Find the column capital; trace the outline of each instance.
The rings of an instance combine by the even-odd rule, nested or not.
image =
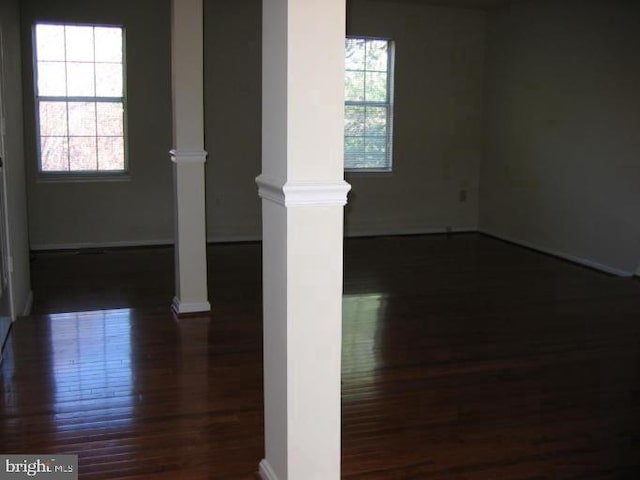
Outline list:
[[[205,163],[208,154],[205,150],[199,151],[188,151],[174,149],[169,152],[171,157],[171,161],[176,164],[189,163]]]
[[[264,175],[260,175],[256,179],[259,195],[262,199],[271,201],[280,205],[287,207],[305,206],[309,207],[314,206],[344,206],[347,202],[347,195],[351,188],[349,184],[343,180],[331,181],[308,181],[302,182],[278,180],[270,178]]]

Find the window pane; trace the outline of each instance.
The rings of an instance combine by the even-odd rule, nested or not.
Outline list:
[[[373,136],[379,135],[380,136],[386,136],[387,111],[387,107],[366,107],[366,118],[365,123],[366,135]]]
[[[365,151],[369,154],[386,154],[387,140],[386,136],[382,137],[365,137]]]
[[[387,40],[368,40],[366,46],[366,70],[381,71],[386,72],[388,67],[388,58],[387,54],[388,44]]]
[[[97,136],[123,136],[124,129],[123,126],[123,107],[122,103],[97,103]]]
[[[96,94],[100,97],[123,97],[123,79],[122,64],[107,64],[95,64],[97,85]]]
[[[36,40],[37,60],[61,61],[65,61],[64,32],[64,27],[55,25],[45,25],[41,24],[36,26]]]
[[[390,129],[391,93],[389,89],[389,66],[390,44],[387,40],[361,39],[348,39],[346,45],[345,104],[345,167],[349,169],[368,169],[385,170],[390,168]]]
[[[387,158],[385,154],[365,154],[364,168],[379,169],[383,169],[387,166],[386,162],[386,158]]]
[[[70,102],[68,107],[69,123],[69,136],[96,136],[96,103],[74,102]]]
[[[94,62],[94,50],[93,27],[79,26],[66,26],[66,61],[71,62],[79,61],[86,62]]]
[[[347,101],[360,102],[365,100],[365,72],[345,72],[345,100]]]
[[[359,136],[364,135],[365,115],[365,107],[355,106],[347,106],[345,109],[345,136]]]
[[[38,95],[43,96],[66,96],[66,87],[65,64],[62,62],[38,62]]]
[[[66,137],[49,137],[43,136],[40,143],[42,164],[41,165],[42,171],[52,172],[57,171],[69,171],[68,156],[68,141]]]
[[[95,80],[94,65],[90,63],[73,63],[69,62],[67,65],[67,96],[95,96]]]
[[[73,171],[89,171],[97,169],[97,162],[96,141],[96,137],[69,137],[69,153],[70,169]]]
[[[366,87],[365,100],[369,102],[386,102],[387,98],[387,73],[371,72],[366,72]]]
[[[67,106],[66,102],[41,102],[39,107],[40,121],[40,135],[45,136],[67,136]]]
[[[96,62],[109,62],[122,63],[122,28],[105,27],[95,27],[95,58]]]
[[[124,102],[123,28],[119,27],[104,27],[72,25],[40,25],[35,26],[38,121],[40,142],[40,170],[47,172],[78,171],[123,171],[125,166],[124,115]],[[96,96],[116,100],[113,102],[97,102]],[[62,101],[48,101],[46,97],[54,97]],[[79,101],[88,96],[88,101]]]
[[[345,137],[345,152],[348,154],[360,153],[364,153],[365,149],[365,141],[364,137],[358,136],[360,137]]]
[[[351,169],[355,169],[364,168],[365,166],[364,154],[345,154],[345,168]]]
[[[346,40],[346,62],[345,66],[347,70],[364,70],[365,66],[365,39],[354,39],[350,38]]]
[[[98,169],[102,171],[112,170],[111,171],[124,169],[124,142],[122,137],[98,137]]]

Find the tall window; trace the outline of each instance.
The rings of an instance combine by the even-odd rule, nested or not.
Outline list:
[[[36,105],[38,124],[39,171],[46,173],[95,173],[122,172],[126,171],[125,148],[125,118],[123,32],[122,27],[49,24],[35,24],[35,41]]]
[[[358,38],[347,38],[346,43],[345,113],[345,169],[357,171],[390,171],[392,165],[393,50],[391,41],[380,39]]]

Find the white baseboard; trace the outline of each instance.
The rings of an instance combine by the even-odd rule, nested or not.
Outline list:
[[[33,251],[70,250],[109,248],[144,247],[163,246],[171,246],[175,243],[173,239],[161,239],[157,240],[135,240],[127,241],[95,242],[64,243],[54,244],[34,244],[29,247]],[[206,243],[219,243],[250,242],[261,241],[261,236],[253,234],[229,235],[223,234],[221,235],[209,236]]]
[[[355,228],[345,232],[346,237],[352,238],[378,236],[387,236],[454,233],[466,233],[479,231],[477,226],[452,226],[449,230],[445,227],[431,228],[415,227],[394,229],[382,226],[378,227]],[[150,247],[157,246],[171,246],[175,243],[173,239],[160,239],[158,240],[141,240],[98,242],[62,243],[54,244],[34,244],[29,247],[32,251],[68,250],[95,249],[104,248]],[[263,239],[260,234],[217,234],[208,236],[206,240],[208,244],[243,242],[259,242]]]
[[[259,473],[262,480],[279,480],[268,461],[264,458],[259,465]]]
[[[32,308],[33,304],[33,291],[29,291],[25,302],[24,307],[22,314],[22,316],[29,316],[31,313]]]
[[[176,297],[173,297],[172,307],[175,313],[180,314],[185,314],[207,312],[211,311],[211,306],[208,301],[193,303],[186,303],[182,301]]]
[[[450,227],[425,228],[421,227],[392,229],[384,227],[359,228],[355,228],[345,232],[345,237],[350,238],[382,236],[421,235],[451,233],[469,233],[478,232],[478,226],[454,226]]]
[[[129,241],[97,242],[64,243],[56,244],[35,244],[30,246],[30,249],[34,251],[53,250],[74,250],[85,249],[108,248],[137,247],[173,245],[174,241],[172,240],[163,239],[161,240],[151,240]]]
[[[561,258],[587,267],[620,277],[632,277],[634,273],[616,268],[608,265],[602,264],[590,259],[580,257],[537,245],[527,241],[523,241],[506,235],[500,234],[484,229],[480,229],[480,233],[513,243],[519,245],[547,254]]]
[[[347,237],[354,238],[360,237],[383,236],[418,235],[422,234],[461,233],[478,232],[478,226],[454,226],[448,231],[446,227],[432,228],[422,228],[424,227],[394,229],[385,227],[378,227],[358,229],[349,232],[345,232]],[[51,244],[34,245],[30,248],[33,250],[69,250],[87,248],[104,248],[158,246],[173,245],[174,240],[149,240],[144,241],[105,242],[93,243]],[[244,242],[261,242],[262,238],[260,233],[256,234],[222,234],[209,235],[206,240],[208,244]]]
[[[245,242],[260,242],[262,239],[261,234],[215,234],[217,235],[207,237],[207,243],[222,243]]]

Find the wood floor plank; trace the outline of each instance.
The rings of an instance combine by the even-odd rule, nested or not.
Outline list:
[[[640,281],[613,277],[478,234],[443,236],[386,237],[346,240],[342,386],[343,414],[342,477],[348,480],[628,480],[640,478]],[[4,453],[78,453],[82,479],[186,479],[256,480],[257,466],[263,455],[261,273],[259,244],[228,244],[209,246],[210,295],[215,308],[211,314],[177,321],[167,308],[173,286],[173,253],[170,248],[118,249],[90,255],[49,252],[35,253],[32,275],[35,295],[34,315],[17,321],[6,345],[0,401],[0,450]]]

